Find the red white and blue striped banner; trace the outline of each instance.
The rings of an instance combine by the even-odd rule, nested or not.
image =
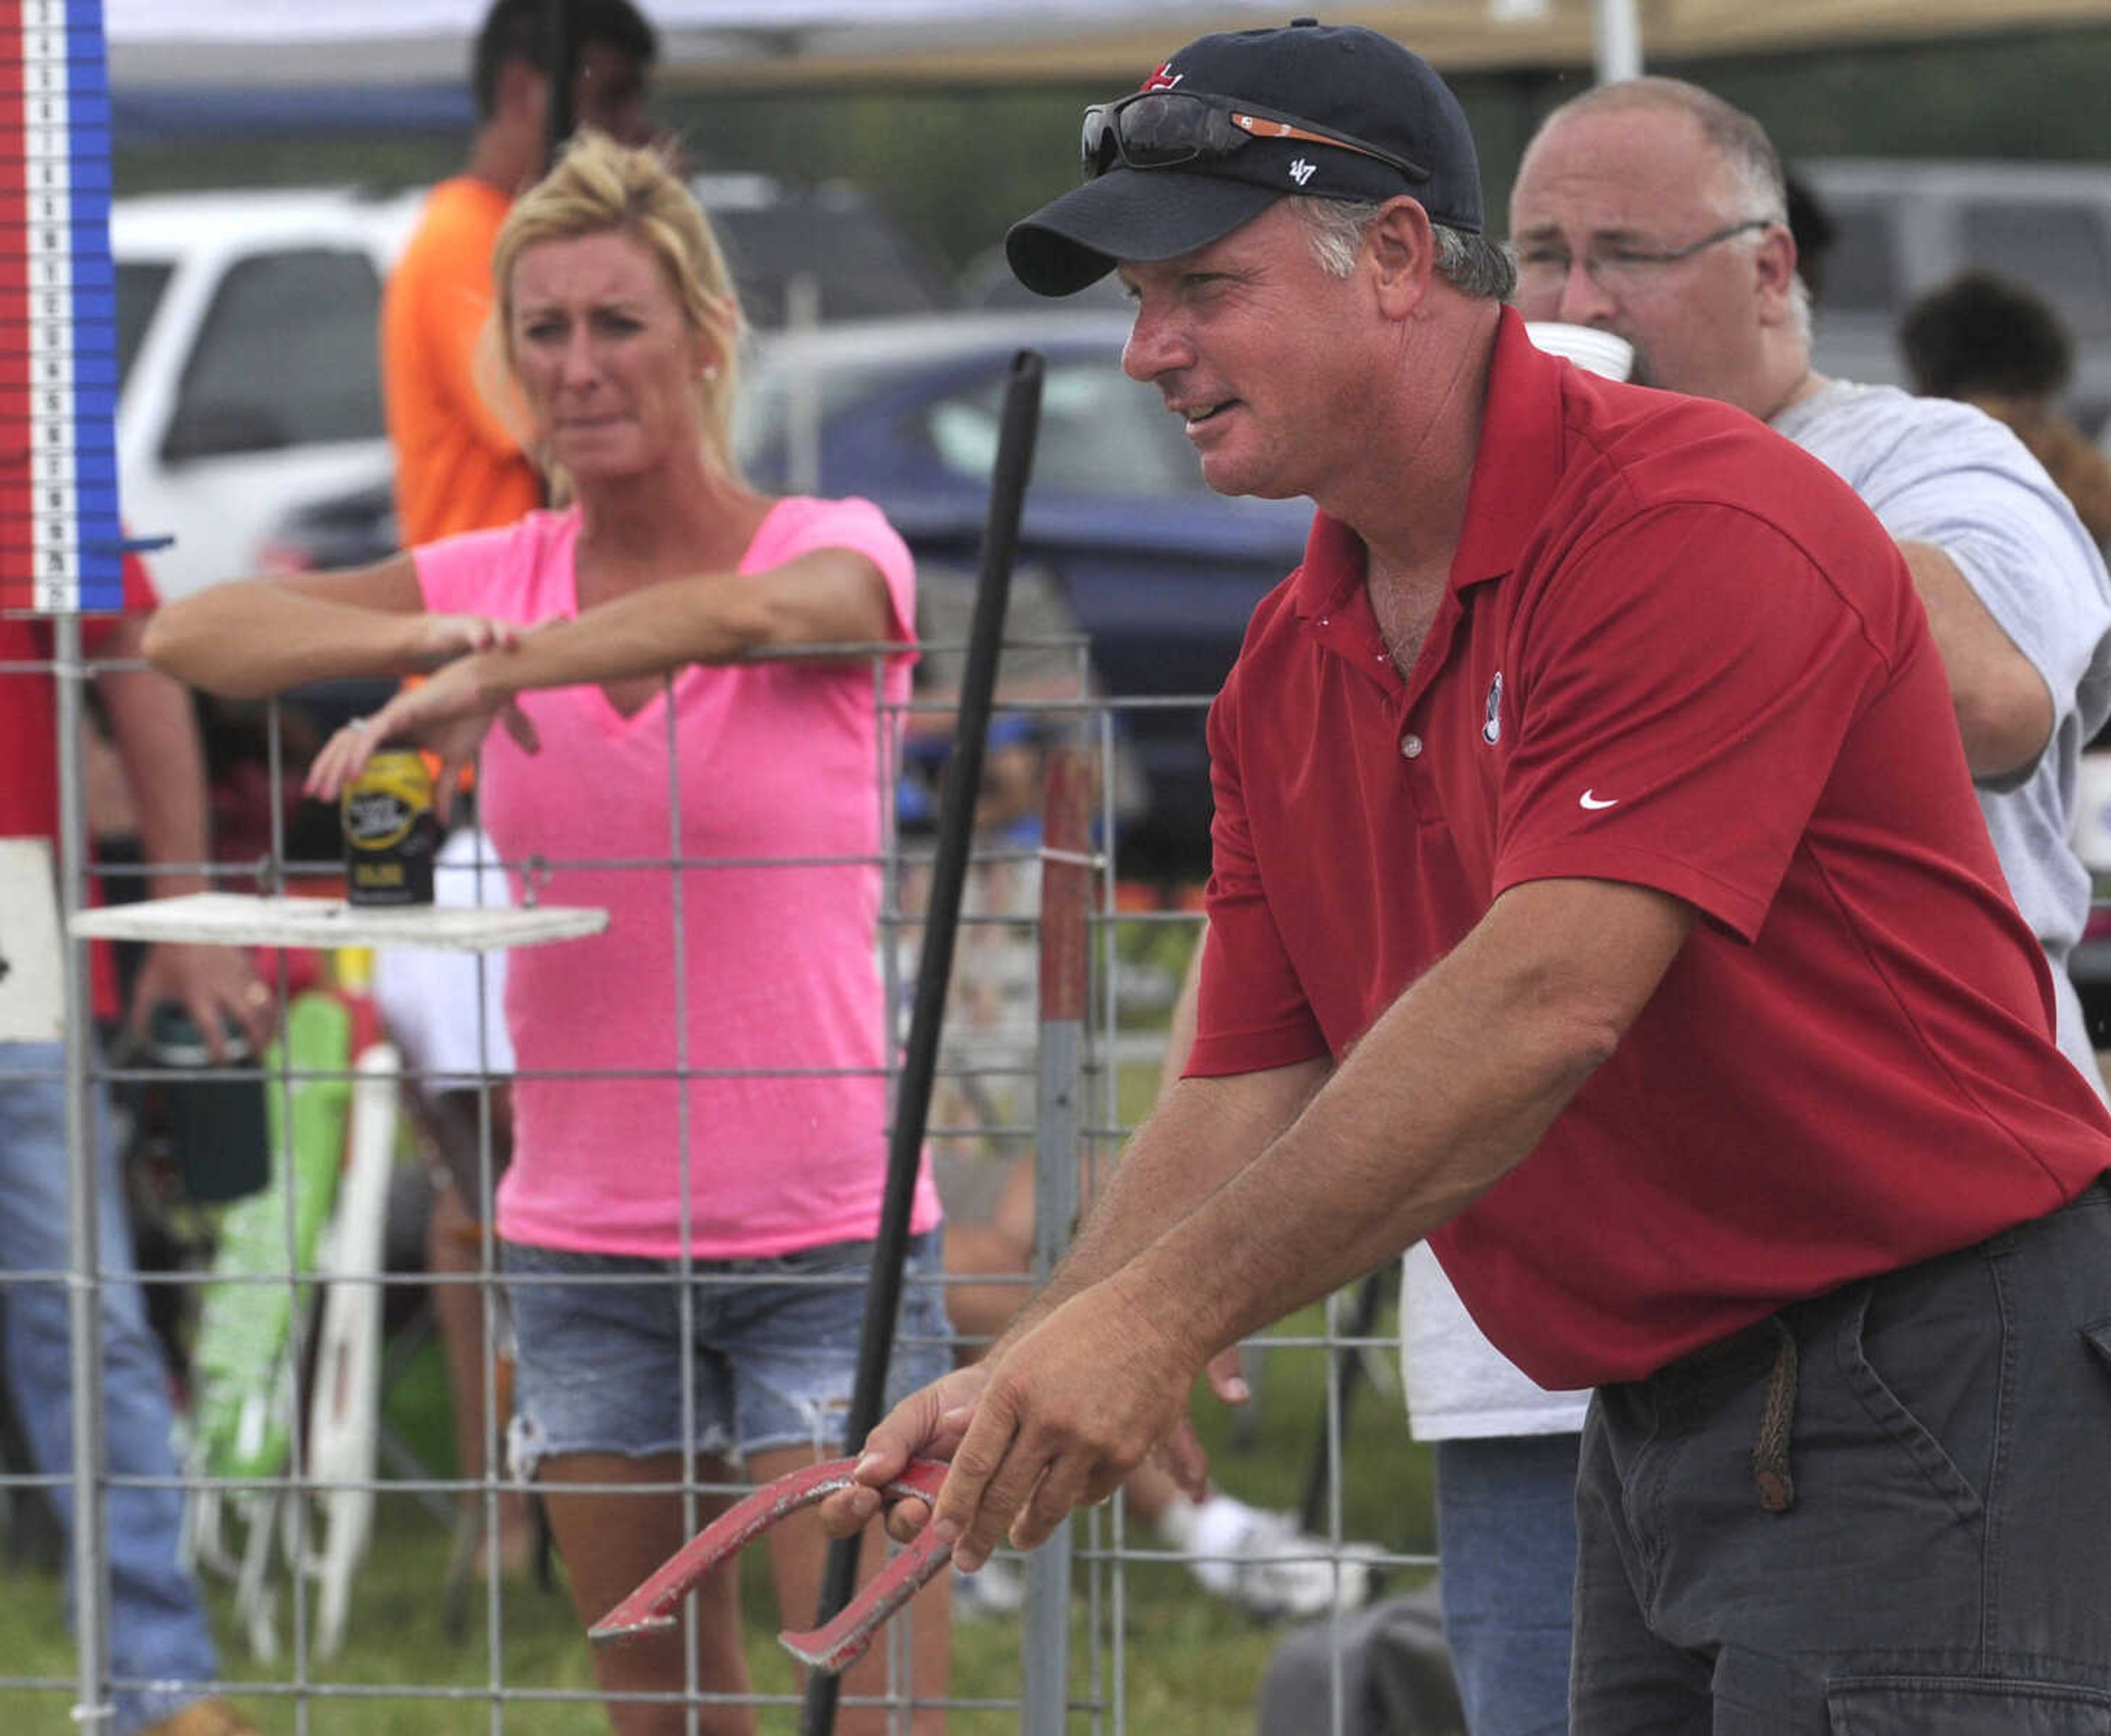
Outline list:
[[[115,422],[117,384],[116,296],[108,229],[111,182],[109,98],[102,0],[0,0],[0,610],[48,613],[114,611],[120,607],[122,536],[118,513]]]

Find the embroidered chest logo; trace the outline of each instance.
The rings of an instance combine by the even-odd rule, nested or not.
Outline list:
[[[1316,165],[1300,157],[1289,165],[1287,172],[1301,188],[1307,183],[1316,170]]]
[[[1483,727],[1481,733],[1484,743],[1491,746],[1498,744],[1501,734],[1500,709],[1503,685],[1503,675],[1499,670],[1494,676],[1487,696]]]

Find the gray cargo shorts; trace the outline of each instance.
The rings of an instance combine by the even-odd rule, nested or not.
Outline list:
[[[1582,1445],[1572,1736],[2111,1736],[2111,1194],[2100,1179],[2070,1206],[1974,1246],[1803,1302],[1643,1379],[1599,1389]]]

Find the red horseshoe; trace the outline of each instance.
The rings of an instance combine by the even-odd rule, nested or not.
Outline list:
[[[786,1517],[856,1483],[854,1460],[842,1457],[797,1470],[760,1487],[716,1518],[591,1628],[588,1637],[597,1643],[673,1625],[682,1601],[706,1575]],[[824,1674],[838,1674],[865,1654],[887,1620],[949,1563],[952,1551],[927,1528],[829,1621],[813,1629],[783,1631],[779,1641],[799,1661]],[[919,1458],[883,1487],[888,1497],[913,1496],[934,1502],[949,1467],[942,1461]]]

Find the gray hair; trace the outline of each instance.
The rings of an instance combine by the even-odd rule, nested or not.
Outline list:
[[[1508,249],[1485,236],[1432,221],[1436,273],[1461,293],[1474,299],[1506,301],[1515,289],[1515,264]],[[1364,234],[1384,207],[1382,202],[1337,200],[1312,197],[1293,197],[1288,201],[1306,227],[1319,265],[1332,276],[1346,279],[1353,269]]]
[[[1805,279],[1800,270],[1793,279],[1790,291],[1790,316],[1798,340],[1807,352],[1814,342],[1813,294]]]

